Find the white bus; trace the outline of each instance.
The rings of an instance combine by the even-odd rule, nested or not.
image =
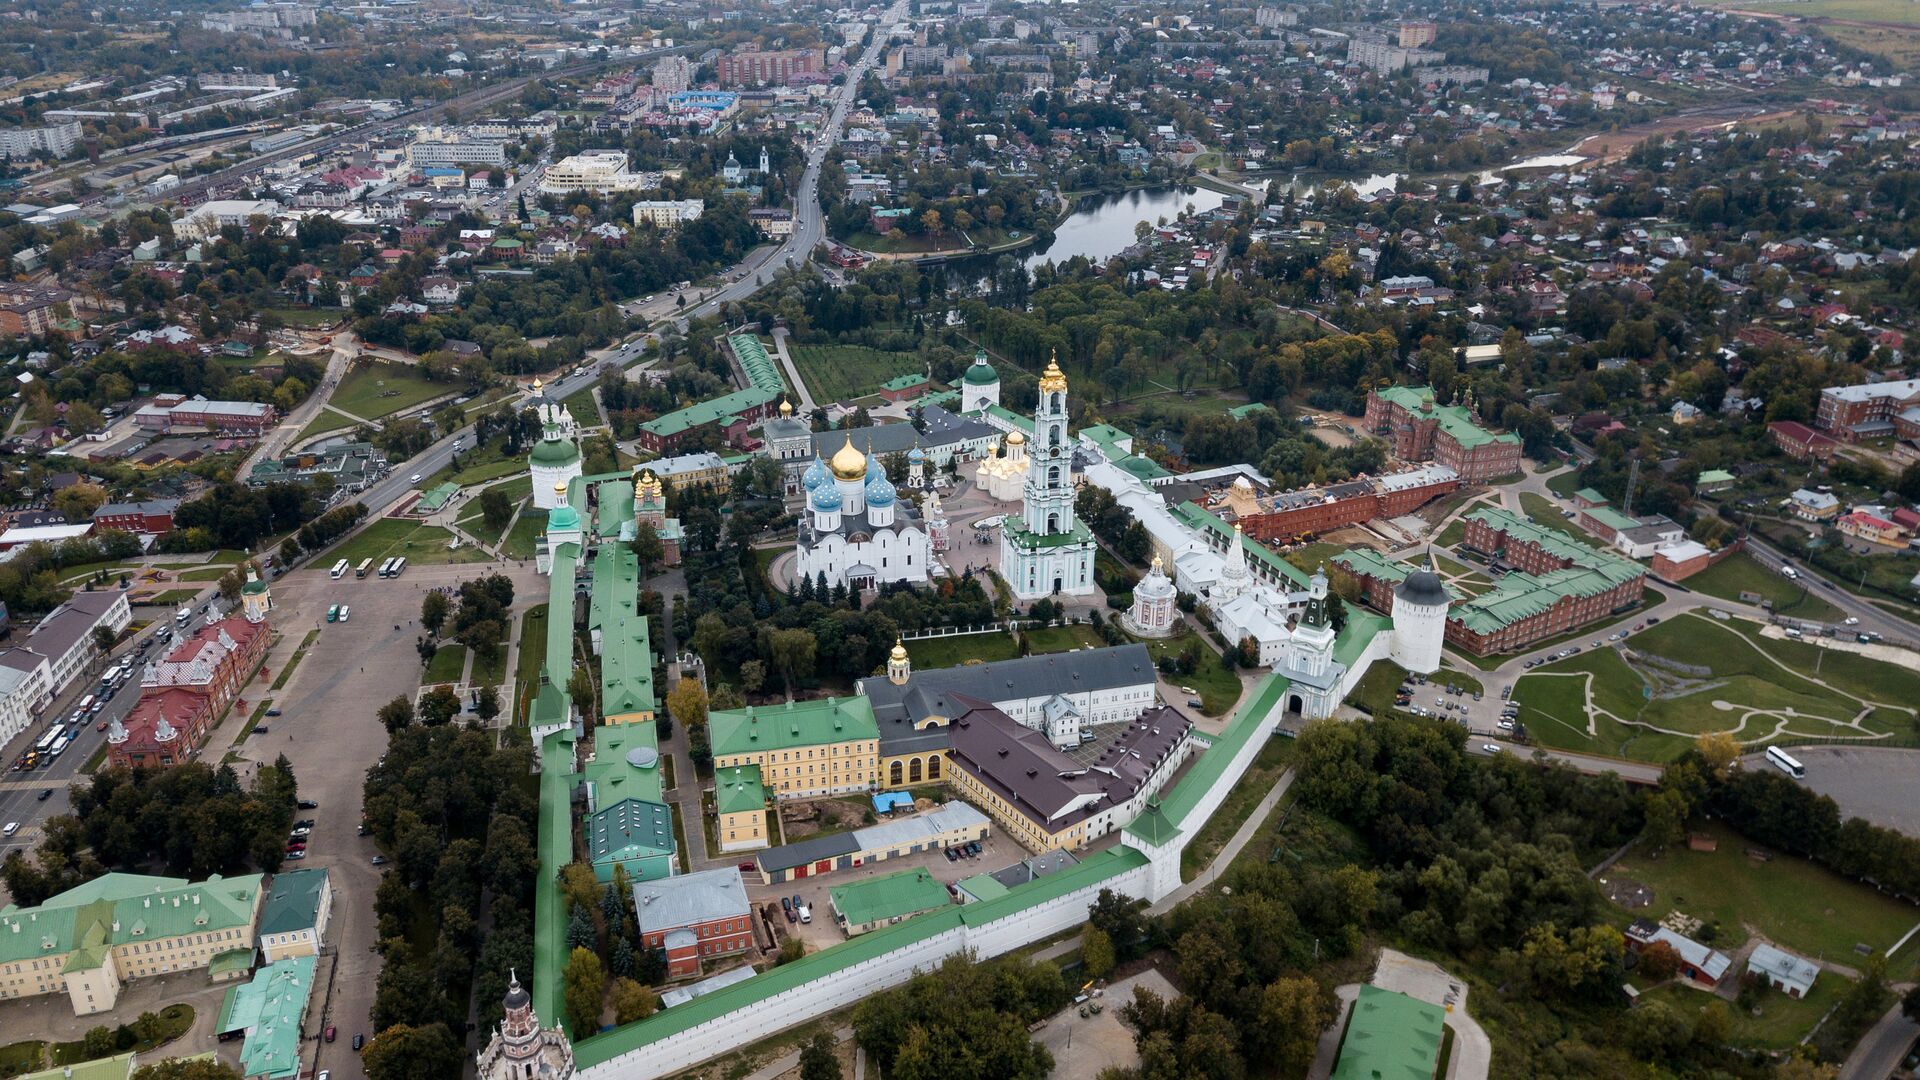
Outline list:
[[[1768,761],[1783,772],[1795,778],[1803,778],[1805,774],[1805,767],[1780,747],[1768,747],[1766,754]]]
[[[398,561],[396,557],[389,557],[383,561],[379,568],[377,575],[380,579],[385,579],[392,576],[394,564]]]
[[[361,561],[355,569],[355,575],[357,579],[362,579],[366,577],[372,566],[372,562],[371,558],[366,558]]]
[[[344,559],[340,559],[332,568],[330,572],[330,577],[335,580],[343,578],[350,566],[349,562]]]
[[[47,753],[49,759],[57,758],[73,741],[73,736],[69,734],[62,734],[54,743]]]
[[[57,720],[42,736],[34,745],[34,750],[42,756],[46,755],[51,748],[64,734],[64,730]]]
[[[89,694],[81,699],[76,707],[76,716],[84,716],[91,712],[97,702],[95,695]]]
[[[391,569],[389,576],[393,578],[397,578],[401,575],[405,568],[407,563],[407,559],[403,557],[395,558],[394,564]]]
[[[117,664],[104,671],[100,683],[103,690],[110,689],[118,682],[124,669],[124,665]]]

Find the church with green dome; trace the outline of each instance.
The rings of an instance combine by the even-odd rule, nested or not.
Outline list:
[[[972,415],[1000,404],[1000,377],[988,360],[986,352],[983,347],[977,351],[973,362],[963,374],[960,412]]]
[[[582,457],[575,439],[574,423],[565,405],[546,396],[540,380],[536,379],[533,386],[534,395],[530,403],[539,415],[543,435],[532,449],[528,459],[532,483],[533,508],[550,511],[564,501],[563,497],[555,494],[556,490],[564,492],[568,484],[582,475]]]

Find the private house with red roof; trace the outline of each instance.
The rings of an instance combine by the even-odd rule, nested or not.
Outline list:
[[[129,767],[169,768],[192,760],[223,712],[232,704],[263,661],[272,637],[266,618],[271,602],[266,585],[250,572],[242,596],[242,613],[201,628],[158,661],[148,663],[142,677],[140,699],[124,719],[112,722],[107,738],[112,763]]]

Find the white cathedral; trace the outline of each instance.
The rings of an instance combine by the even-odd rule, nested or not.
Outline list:
[[[1082,596],[1094,592],[1093,568],[1095,544],[1090,530],[1075,519],[1072,442],[1068,436],[1067,380],[1053,359],[1039,381],[1039,399],[1035,414],[1034,429],[1022,493],[1023,510],[1017,522],[1010,515],[1001,529],[1000,572],[1019,600],[1030,601],[1057,595]]]
[[[799,527],[793,585],[803,576],[854,589],[872,589],[891,582],[924,583],[931,577],[933,557],[932,539],[910,502],[902,502],[877,457],[854,448],[850,436],[828,462],[816,457],[803,476],[807,510]],[[944,539],[944,516],[939,521]]]

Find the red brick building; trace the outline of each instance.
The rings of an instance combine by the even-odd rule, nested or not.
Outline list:
[[[1822,389],[1814,426],[1836,437],[1845,440],[1891,434],[1895,417],[1920,405],[1920,379],[1904,380]]]
[[[1453,468],[1464,482],[1478,483],[1521,472],[1521,439],[1511,433],[1495,434],[1482,427],[1467,407],[1437,405],[1430,387],[1390,387],[1370,392],[1364,422],[1368,432],[1388,438],[1397,457],[1407,461],[1430,461]]]
[[[1839,446],[1837,440],[1796,421],[1776,421],[1768,424],[1769,437],[1777,447],[1796,459],[1828,461]]]
[[[1467,516],[1464,545],[1486,555],[1490,562],[1510,568],[1491,592],[1458,600],[1449,608],[1445,633],[1446,642],[1476,655],[1507,653],[1580,628],[1639,603],[1647,570],[1633,561],[1597,549],[1505,511],[1488,506]],[[1409,568],[1363,548],[1352,549],[1334,559],[1335,570],[1354,579],[1367,603],[1383,611],[1392,611],[1392,591],[1407,575]]]
[[[1361,479],[1267,495],[1256,495],[1250,485],[1235,484],[1211,511],[1241,525],[1246,536],[1258,540],[1291,540],[1377,519],[1411,513],[1435,498],[1454,492],[1460,485],[1460,474],[1448,467],[1430,466],[1391,475]]]
[[[793,74],[821,72],[822,56],[817,50],[787,50],[783,51],[749,51],[724,54],[716,62],[718,82],[728,86],[755,85],[781,85],[787,83]]]
[[[127,503],[108,503],[95,511],[92,521],[96,529],[115,529],[142,535],[159,535],[173,530],[173,516],[180,502],[177,498]]]
[[[665,950],[669,977],[676,978],[699,974],[705,960],[756,950],[752,925],[752,912],[738,868],[728,867],[636,883],[632,894],[644,948]]]
[[[70,300],[70,295],[58,288],[0,283],[0,335],[22,338],[43,336],[51,332],[59,316],[57,306]]]
[[[131,767],[171,767],[192,760],[223,712],[232,704],[263,661],[272,636],[266,623],[232,616],[198,631],[157,662],[148,664],[142,678],[140,699],[126,717],[109,728],[108,743],[113,764]]]

